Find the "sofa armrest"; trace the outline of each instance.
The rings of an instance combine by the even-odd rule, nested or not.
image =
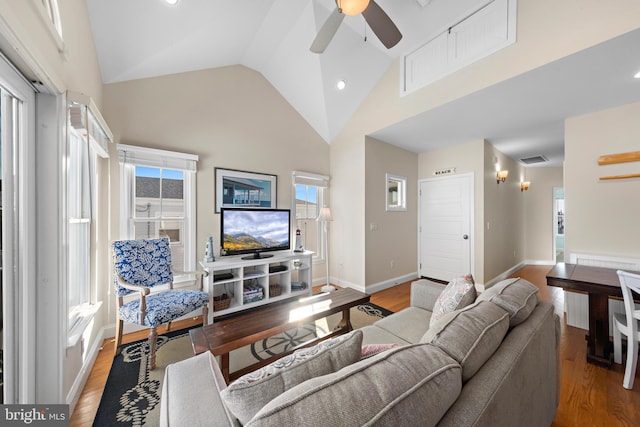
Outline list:
[[[431,311],[438,297],[445,287],[445,285],[425,279],[421,279],[411,283],[411,291],[410,306],[416,307]]]
[[[209,351],[190,358],[171,364],[166,367],[161,397],[160,418],[160,426],[166,427],[189,426],[239,426],[237,420],[229,413],[224,405],[220,396],[220,391],[227,387],[214,356]]]

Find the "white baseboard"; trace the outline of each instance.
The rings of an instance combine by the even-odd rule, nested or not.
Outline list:
[[[556,264],[556,261],[554,260],[526,260],[524,263],[527,265],[547,265],[552,266]]]
[[[418,276],[417,272],[410,273],[366,286],[359,284],[352,283],[347,281],[335,278],[332,278],[331,283],[334,283],[342,287],[349,287],[365,293],[370,294],[386,289],[390,288],[402,283],[413,280],[417,280]]]
[[[333,278],[332,277],[331,282],[343,288],[348,287],[362,292],[367,293],[366,287],[365,286],[349,282],[341,279]]]
[[[383,281],[379,282],[366,286],[366,293],[370,294],[386,289],[390,288],[405,282],[410,281],[417,280],[419,277],[417,272],[412,272],[407,274]]]
[[[528,262],[523,261],[518,263],[502,273],[488,281],[484,284],[484,288],[490,287],[498,282],[506,279],[510,276],[515,272],[525,266]]]
[[[106,327],[99,330],[93,344],[89,350],[86,358],[80,371],[76,377],[66,397],[66,403],[69,404],[69,414],[72,414],[78,401],[84,387],[88,379],[97,357],[102,347],[103,342],[105,338],[105,331]],[[115,332],[115,327],[113,327],[113,328]]]

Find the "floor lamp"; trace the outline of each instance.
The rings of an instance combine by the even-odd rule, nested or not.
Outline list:
[[[328,222],[333,220],[332,219],[330,208],[324,206],[320,211],[317,221],[322,222],[323,224],[324,250],[324,254],[326,266],[326,285],[321,288],[321,292],[331,292],[337,290],[330,284],[329,265],[329,259],[328,236]]]

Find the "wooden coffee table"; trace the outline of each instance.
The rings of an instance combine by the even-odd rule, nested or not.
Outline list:
[[[224,319],[209,325],[191,330],[190,335],[194,353],[198,354],[210,350],[214,356],[221,356],[221,370],[227,383],[247,373],[255,370],[270,363],[274,360],[291,353],[299,348],[313,345],[325,339],[351,331],[353,328],[350,321],[350,309],[355,306],[369,302],[370,298],[367,294],[349,288],[345,288],[326,294],[321,294],[303,298],[288,302],[272,304],[228,319]],[[342,319],[334,330],[327,335],[310,340],[290,350],[231,373],[229,371],[229,352],[278,334],[342,311]]]

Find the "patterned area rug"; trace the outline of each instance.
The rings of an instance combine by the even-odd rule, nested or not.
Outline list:
[[[148,343],[146,339],[122,346],[121,354],[114,359],[93,425],[98,426],[158,426],[159,420],[160,396],[165,369],[167,365],[193,356],[188,329],[184,329],[158,336],[158,345],[156,355],[156,369],[149,371],[147,367]],[[288,350],[316,336],[324,334],[333,329],[340,319],[341,315],[337,314],[310,324],[283,333],[232,352],[230,356],[230,368],[232,372],[257,361],[265,359]],[[371,324],[393,312],[370,303],[351,308],[351,322],[355,329]]]

